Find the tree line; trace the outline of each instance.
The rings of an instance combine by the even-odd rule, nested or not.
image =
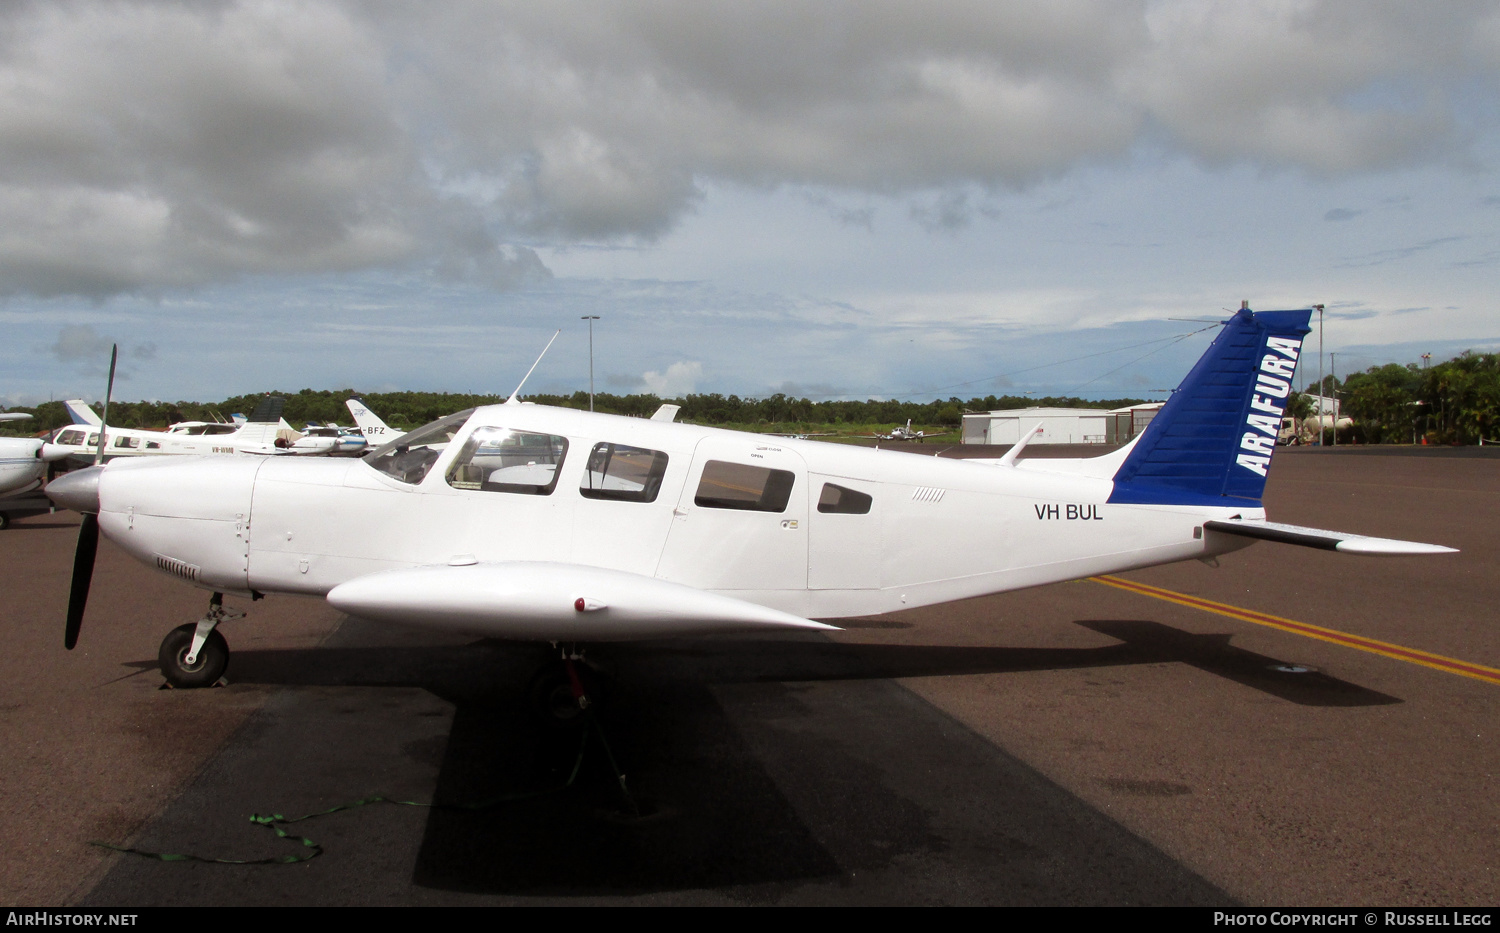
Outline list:
[[[914,426],[957,428],[965,411],[985,411],[1038,406],[1110,409],[1143,403],[1140,399],[1085,400],[1075,397],[984,396],[964,400],[954,397],[924,402],[894,400],[814,401],[778,393],[762,398],[710,393],[663,399],[654,395],[597,393],[594,397],[595,411],[647,418],[666,402],[682,406],[677,420],[705,425],[800,430],[823,427],[851,429],[874,426],[891,427],[911,420]],[[285,398],[283,417],[296,428],[308,424],[349,424],[352,420],[344,401],[361,396],[368,407],[392,427],[409,429],[466,408],[503,402],[505,396],[430,392],[359,393],[352,389],[328,390],[303,389],[294,393],[280,391],[232,397],[220,402],[111,401],[109,419],[112,426],[135,428],[163,428],[177,422],[226,420],[236,413],[250,415],[266,394]],[[12,410],[32,412],[32,421],[0,423],[0,432],[28,435],[72,423],[61,402],[49,402],[33,407],[20,406]],[[588,392],[579,391],[568,395],[525,395],[524,399],[539,404],[587,410],[590,403]]]
[[[1339,398],[1342,413],[1355,422],[1346,439],[1366,443],[1413,443],[1425,437],[1429,443],[1451,444],[1500,443],[1500,354],[1468,352],[1426,368],[1417,364],[1385,364],[1340,379],[1325,377],[1322,394]],[[711,393],[664,399],[651,394],[595,394],[595,411],[647,418],[665,401],[682,406],[678,420],[708,425],[795,431],[826,429],[851,431],[866,428],[888,428],[911,420],[914,426],[957,428],[963,413],[1039,406],[1108,409],[1143,403],[1141,399],[1086,400],[1075,397],[1034,398],[1014,395],[937,399],[927,402],[894,400],[814,401],[778,393],[761,398]],[[294,426],[352,422],[344,400],[357,396],[393,428],[409,429],[466,408],[503,402],[505,396],[430,392],[359,393],[353,389],[323,390],[304,389],[294,393],[280,391],[232,397],[219,402],[112,401],[109,422],[118,427],[163,428],[176,422],[225,420],[234,413],[251,414],[265,394],[285,397],[284,418]],[[29,435],[72,423],[60,401],[12,409],[33,413],[33,421],[0,422],[0,434]],[[531,395],[526,401],[578,409],[589,408],[589,394],[580,390],[569,395]],[[1292,400],[1288,412],[1299,417],[1309,415],[1312,402],[1305,397]]]
[[[1384,364],[1348,376],[1342,382],[1326,377],[1322,394],[1340,399],[1341,414],[1353,420],[1350,439],[1368,443],[1413,443],[1425,438],[1429,443],[1454,444],[1500,443],[1500,354],[1466,352],[1457,357],[1425,368],[1416,364]]]

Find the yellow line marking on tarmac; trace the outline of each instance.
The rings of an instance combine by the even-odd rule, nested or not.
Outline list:
[[[1500,670],[1411,648],[1367,638],[1205,599],[1109,575],[1091,577],[1093,581],[1141,595],[1152,597],[1251,623],[1262,625],[1348,647],[1500,685]]]

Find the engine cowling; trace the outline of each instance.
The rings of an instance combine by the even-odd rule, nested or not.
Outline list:
[[[256,474],[266,461],[259,457],[159,457],[111,461],[99,478],[99,525],[108,537],[144,563],[208,590],[249,594],[248,553],[252,496]]]

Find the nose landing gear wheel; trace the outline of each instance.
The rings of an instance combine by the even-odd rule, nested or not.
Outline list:
[[[159,651],[158,660],[162,674],[173,687],[187,689],[212,686],[220,679],[227,667],[229,652],[227,642],[217,630],[210,632],[192,665],[186,663],[197,624],[189,623],[176,628],[165,637]]]

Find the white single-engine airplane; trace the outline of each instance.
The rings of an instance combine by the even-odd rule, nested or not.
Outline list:
[[[875,614],[1194,558],[1210,558],[1263,539],[1363,554],[1434,554],[1450,548],[1268,523],[1261,498],[1310,311],[1237,312],[1148,428],[1130,444],[1101,458],[1017,461],[1021,445],[995,461],[952,460],[540,406],[508,403],[459,412],[399,437],[360,460],[216,457],[119,460],[54,480],[47,491],[57,504],[84,513],[64,642],[76,644],[99,531],[150,567],[214,593],[208,615],[167,635],[158,658],[169,683],[189,687],[216,683],[228,663],[221,594],[291,593],[322,597],[349,615],[484,636],[558,643],[567,659],[581,643],[737,631],[833,628],[815,620]],[[570,674],[572,697],[583,705],[582,689]]]

